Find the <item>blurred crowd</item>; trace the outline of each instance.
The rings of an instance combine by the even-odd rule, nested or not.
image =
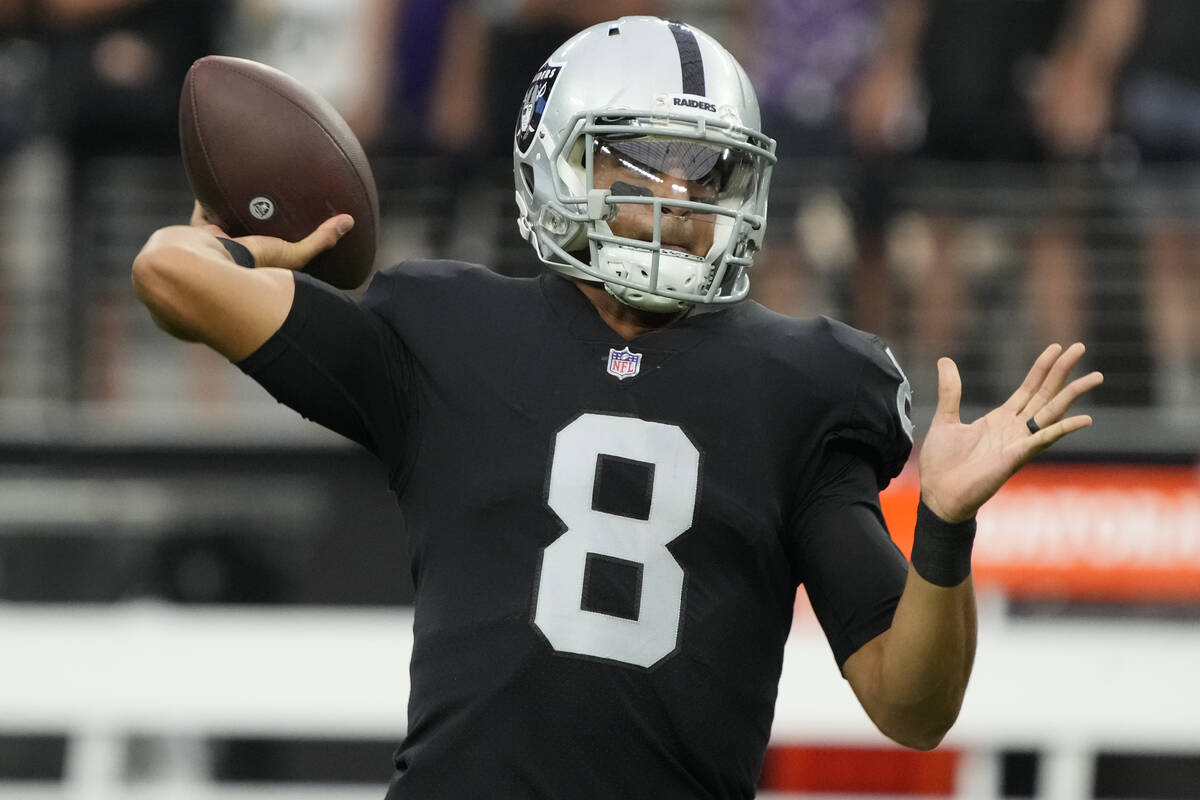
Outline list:
[[[836,157],[857,167],[842,180],[834,200],[847,210],[850,246],[834,251],[853,266],[844,305],[852,322],[890,337],[908,333],[910,363],[919,369],[944,353],[955,354],[974,306],[986,301],[971,288],[972,267],[995,256],[980,234],[969,193],[1012,186],[1021,194],[1007,203],[1030,214],[1002,240],[1021,254],[1010,277],[1021,284],[1010,325],[1027,327],[1031,344],[1101,339],[1118,360],[1136,359],[1131,340],[1143,334],[1150,361],[1147,390],[1151,399],[1184,415],[1200,403],[1198,372],[1200,261],[1196,235],[1196,160],[1200,155],[1200,56],[1188,40],[1200,21],[1200,5],[1186,0],[1004,0],[980,4],[958,0],[843,0],[741,0],[737,40],[760,92],[766,125],[786,158]],[[812,271],[821,261],[820,231],[801,224],[798,238],[784,223],[773,230],[794,240],[771,255],[769,302],[784,306],[813,297]],[[1092,290],[1114,274],[1136,287],[1115,309],[1127,315],[1131,300],[1143,310],[1132,327],[1093,318],[1109,311]],[[1114,266],[1096,264],[1094,238],[1115,228],[1137,240],[1137,252]],[[902,268],[896,221],[915,209],[920,209],[918,274]],[[906,181],[956,183],[955,171],[973,180],[967,194],[948,192],[919,204],[902,203]],[[896,308],[908,307],[907,331],[900,331]],[[923,163],[920,174],[904,168]]]
[[[503,246],[517,234],[504,209],[479,206],[488,189],[511,206],[509,163],[512,123],[530,77],[558,44],[585,25],[624,14],[651,13],[689,21],[721,37],[745,64],[759,92],[765,131],[780,143],[768,245],[755,267],[757,299],[786,314],[831,313],[896,342],[920,392],[937,355],[948,353],[996,373],[996,351],[1006,348],[1021,364],[1046,341],[1104,341],[1110,375],[1144,365],[1142,382],[1110,388],[1110,402],[1152,403],[1187,415],[1200,401],[1200,250],[1195,221],[1200,205],[1200,55],[1190,38],[1200,27],[1200,3],[1182,0],[616,0],[604,3],[506,0],[0,0],[0,173],[33,142],[53,141],[65,167],[68,356],[75,360],[64,392],[76,400],[120,395],[113,378],[131,310],[123,282],[107,279],[95,209],[120,207],[158,178],[129,164],[177,159],[176,109],[182,77],[194,59],[214,51],[257,59],[283,69],[329,98],[357,132],[379,167],[385,214],[403,214],[402,204],[388,205],[389,189],[420,194],[427,219],[418,254],[482,260],[509,274],[537,269],[527,249]],[[10,258],[0,246],[0,310],[8,305]],[[1100,290],[1113,281],[1131,288],[1113,299]],[[12,208],[14,193],[0,193],[0,218]],[[386,166],[435,163],[425,171]],[[1105,246],[1116,235],[1130,250]]]

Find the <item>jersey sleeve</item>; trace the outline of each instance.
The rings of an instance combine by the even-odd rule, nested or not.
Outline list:
[[[840,670],[848,657],[868,641],[889,628],[907,577],[907,561],[890,537],[879,505],[875,467],[863,454],[862,447],[836,445],[827,450],[815,478],[798,504],[796,516],[791,520],[790,555],[798,579],[802,582]]]
[[[833,390],[839,398],[839,409],[824,436],[823,451],[839,445],[851,446],[860,451],[875,469],[877,490],[881,490],[901,471],[912,450],[914,429],[911,419],[912,395],[910,384],[892,353],[879,338],[830,319],[833,349],[829,359],[839,365]]]
[[[879,502],[879,492],[901,471],[912,450],[911,393],[906,377],[889,350],[877,337],[824,317],[812,351],[818,371],[810,381],[819,388],[821,413],[812,417],[817,428],[809,449],[800,454],[791,506],[786,523],[786,546],[796,580],[803,585],[840,668],[859,647],[889,628],[907,577],[908,563],[889,535]]]
[[[306,417],[366,447],[388,465],[393,486],[406,460],[406,446],[416,415],[410,383],[411,359],[396,333],[379,317],[346,294],[304,274],[296,272],[294,302],[281,328],[256,351],[237,365],[279,401]]]

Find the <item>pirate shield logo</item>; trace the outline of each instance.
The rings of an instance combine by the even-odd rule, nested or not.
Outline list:
[[[517,151],[524,154],[529,148],[542,118],[546,103],[561,68],[560,66],[551,66],[546,64],[535,75],[525,95],[520,111],[515,134]]]

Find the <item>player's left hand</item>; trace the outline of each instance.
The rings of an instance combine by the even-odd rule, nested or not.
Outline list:
[[[1065,416],[1077,399],[1103,382],[1102,374],[1095,371],[1067,383],[1068,377],[1086,350],[1080,342],[1064,349],[1058,344],[1051,345],[1039,356],[1021,385],[1005,403],[969,425],[960,421],[959,409],[962,387],[958,370],[953,360],[944,357],[938,360],[939,384],[938,404],[919,457],[922,499],[932,512],[950,523],[969,519],[1021,466],[1065,436],[1093,424],[1090,415]],[[1037,432],[1027,422],[1033,418]]]

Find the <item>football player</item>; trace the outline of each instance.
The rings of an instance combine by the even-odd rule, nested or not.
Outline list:
[[[1007,403],[970,425],[959,422],[960,381],[954,362],[941,358],[938,406],[920,457],[922,492],[911,565],[890,541],[877,494],[904,465],[913,443],[909,386],[897,362],[878,339],[827,318],[786,319],[746,299],[751,261],[763,237],[774,144],[759,128],[758,102],[742,68],[717,42],[692,26],[633,16],[589,28],[565,43],[537,72],[516,118],[514,172],[519,227],[547,269],[535,279],[513,279],[464,263],[412,261],[381,271],[358,300],[296,271],[345,232],[353,220],[335,216],[299,243],[250,236],[233,243],[203,220],[154,232],[132,266],[136,292],[167,332],[211,345],[297,412],[362,444],[381,459],[410,531],[416,599],[408,726],[388,798],[750,798],[759,779],[797,588],[805,587],[841,672],[880,731],[905,746],[936,747],[958,714],[975,650],[975,612],[969,563],[976,511],[1027,459],[1092,420],[1067,414],[1072,403],[1101,380],[1098,372],[1068,382],[1083,345],[1047,348]]]

